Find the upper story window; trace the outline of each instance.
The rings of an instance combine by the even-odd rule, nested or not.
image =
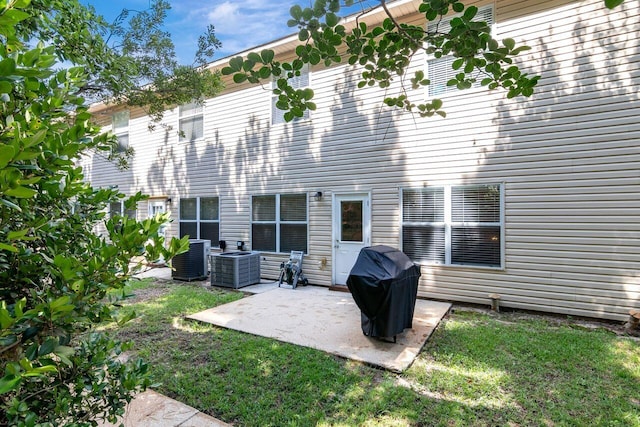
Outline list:
[[[447,95],[446,94],[459,91],[456,86],[447,86],[447,82],[455,77],[455,75],[461,72],[460,70],[453,70],[452,65],[454,60],[454,56],[444,56],[440,58],[431,57],[427,61],[427,77],[430,81],[428,88],[428,97]],[[489,26],[493,26],[494,22],[494,9],[492,4],[487,6],[479,7],[478,12],[474,18],[474,21],[485,21]],[[453,15],[440,21],[430,22],[427,27],[428,32],[436,32],[447,33],[451,28],[450,23],[452,19],[460,15]],[[480,87],[481,76],[471,87]]]
[[[192,102],[179,107],[179,141],[183,142],[187,141],[191,142],[203,138],[204,134],[203,121],[203,107],[202,103]]]
[[[120,201],[116,202],[109,202],[109,218],[111,219],[117,216],[125,216],[132,219],[136,219],[137,211],[135,208],[131,209],[127,209],[125,205],[124,201]]]
[[[252,249],[258,251],[288,253],[293,250],[308,253],[308,234],[307,193],[299,194],[284,194],[252,196]]]
[[[218,246],[219,238],[220,221],[219,208],[219,197],[194,197],[192,198],[180,198],[179,226],[179,235],[181,238],[188,234],[191,239],[203,239],[210,240],[213,247]]]
[[[310,86],[310,70],[308,64],[306,64],[300,71],[300,75],[292,78],[288,80],[289,84],[295,89],[303,89]],[[278,96],[272,93],[271,106],[272,124],[280,124],[286,122],[284,118],[285,111],[277,108],[276,104],[278,99]],[[310,118],[309,110],[305,110],[303,117],[294,119],[295,120],[305,120]],[[272,79],[272,89],[277,89],[277,79]]]
[[[112,132],[116,135],[118,143],[117,152],[122,152],[126,151],[129,146],[129,110],[125,110],[120,112],[114,113],[112,117]]]
[[[455,185],[439,187],[428,187],[417,189],[403,189],[402,194],[402,242],[403,250],[413,261],[449,265],[480,266],[498,268],[502,268],[504,227],[503,208],[503,184],[474,184],[472,185]]]

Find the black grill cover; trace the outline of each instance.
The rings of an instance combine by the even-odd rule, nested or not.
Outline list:
[[[360,252],[347,280],[347,285],[357,305],[361,309],[362,330],[365,335],[373,337],[391,337],[400,333],[406,328],[411,328],[417,294],[418,282],[420,275],[420,267],[412,262],[407,255],[397,249],[382,245],[363,248]]]

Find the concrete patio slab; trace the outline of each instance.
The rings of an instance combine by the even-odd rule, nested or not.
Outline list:
[[[360,361],[397,372],[401,372],[410,366],[443,316],[447,313],[451,306],[447,303],[424,300],[417,300],[412,329],[407,329],[397,337],[397,343],[389,343],[364,336],[361,329],[360,312],[350,294],[331,291],[322,287],[307,286],[294,289],[276,288],[271,291],[249,296],[240,300],[197,313],[188,318],[260,336],[264,336],[286,342],[317,349],[346,358]]]
[[[148,390],[135,396],[133,400],[128,404],[125,414],[120,422],[115,424],[103,423],[105,424],[98,424],[102,427],[112,427],[122,424],[126,427],[150,426],[157,427],[228,427],[229,425],[200,412],[193,408],[161,394],[151,390]]]

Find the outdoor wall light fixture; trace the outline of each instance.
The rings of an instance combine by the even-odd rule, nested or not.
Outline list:
[[[323,193],[321,191],[317,191],[312,197],[315,199],[313,200],[319,201],[322,197]]]

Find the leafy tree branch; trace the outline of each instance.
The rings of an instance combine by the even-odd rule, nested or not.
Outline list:
[[[402,81],[407,77],[413,90],[427,86],[431,83],[422,70],[415,71],[411,77],[406,75],[414,55],[421,51],[434,58],[453,57],[452,68],[457,74],[446,83],[458,89],[470,88],[475,84],[506,91],[506,97],[531,96],[540,77],[526,74],[513,62],[520,54],[530,49],[526,45],[518,46],[513,39],[496,40],[491,35],[491,27],[485,22],[476,20],[477,6],[465,6],[460,0],[423,0],[418,9],[428,23],[436,23],[436,31],[427,31],[426,27],[402,23],[397,20],[386,0],[380,0],[375,8],[382,9],[386,17],[381,24],[370,27],[360,20],[361,14],[355,20],[355,24],[344,24],[339,14],[343,6],[339,0],[316,0],[311,7],[292,6],[288,26],[297,28],[300,43],[295,50],[296,58],[289,62],[276,62],[273,50],[249,53],[245,58],[235,56],[222,71],[222,75],[232,75],[235,83],[247,82],[257,84],[267,79],[276,79],[274,94],[278,96],[276,106],[285,111],[285,120],[290,121],[304,115],[305,110],[315,110],[312,89],[293,89],[288,80],[299,75],[305,64],[331,66],[346,60],[348,64],[362,67],[358,87],[375,86],[390,88],[395,78],[401,82],[398,95],[385,98],[383,103],[409,111],[417,111],[422,116],[445,115],[439,98],[417,103],[410,100],[408,91]],[[605,0],[606,7],[613,8],[619,6],[625,0]],[[445,17],[449,18],[453,12],[449,28],[440,30],[439,25]],[[353,6],[354,0],[346,0],[344,6]]]
[[[112,203],[124,203],[125,209],[132,209],[146,197],[139,193],[128,198],[111,188],[94,188],[85,182],[77,161],[89,151],[110,152],[115,137],[103,133],[94,123],[82,96],[92,80],[101,78],[92,65],[99,64],[97,58],[79,60],[83,66],[73,66],[76,55],[103,52],[87,47],[94,41],[69,35],[58,40],[62,44],[29,46],[34,38],[26,35],[40,34],[48,28],[33,29],[38,23],[63,22],[56,14],[78,11],[71,2],[14,0],[0,7],[0,425],[33,426],[95,426],[100,418],[115,422],[134,392],[148,386],[147,365],[141,360],[122,361],[117,358],[130,347],[95,329],[104,322],[125,322],[132,317],[119,315],[117,304],[124,296],[124,287],[133,274],[161,257],[167,260],[188,248],[188,239],[165,240],[159,231],[168,218],[167,214],[139,221],[120,215],[107,215],[105,209]],[[90,28],[94,22],[83,22],[90,15],[70,16],[68,32]],[[68,62],[64,68],[56,62],[62,59]],[[95,233],[98,226],[104,229],[102,234]]]

